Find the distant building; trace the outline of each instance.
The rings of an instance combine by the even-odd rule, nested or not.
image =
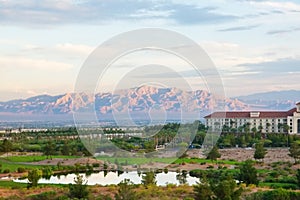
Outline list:
[[[242,132],[248,131],[251,132],[257,131],[258,132],[266,133],[270,132],[281,133],[300,134],[300,102],[296,104],[296,108],[294,108],[288,111],[261,111],[227,112],[216,112],[209,115],[205,117],[206,121],[206,126],[213,130],[222,130],[220,129],[234,130]]]

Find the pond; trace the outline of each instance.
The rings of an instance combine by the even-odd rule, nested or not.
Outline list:
[[[96,184],[105,186],[106,185],[116,184],[120,183],[123,179],[128,179],[135,184],[141,184],[143,174],[139,173],[136,171],[129,172],[125,172],[121,174],[117,172],[106,172],[108,173],[102,172],[97,173],[93,173],[89,175],[82,173],[84,179],[88,181],[86,185],[96,185]],[[156,176],[157,186],[165,186],[168,184],[177,184],[175,185],[184,184],[193,185],[200,181],[198,178],[189,176],[188,174],[174,172],[162,173],[157,173]],[[74,183],[74,179],[77,175],[74,173],[66,175],[52,175],[49,180],[44,178],[40,179],[38,183],[49,184],[65,184]],[[29,181],[26,179],[13,179],[14,182],[26,183]]]

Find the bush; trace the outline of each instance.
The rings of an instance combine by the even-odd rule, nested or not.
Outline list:
[[[72,199],[73,198],[83,199],[87,197],[89,193],[87,189],[87,181],[84,180],[83,177],[78,174],[76,178],[74,178],[74,180],[75,184],[69,184],[69,195]]]
[[[36,187],[38,185],[38,181],[42,176],[42,171],[38,169],[34,169],[28,172],[28,187]]]
[[[101,167],[100,166],[100,164],[98,163],[94,163],[91,165],[95,168]]]
[[[21,167],[18,167],[17,172],[20,173],[24,173],[26,171],[25,168]]]
[[[5,173],[10,173],[10,170],[8,169],[4,169],[2,173],[7,174]]]
[[[300,193],[290,191],[283,189],[278,189],[270,191],[258,192],[254,193],[246,197],[246,200],[271,200],[269,199],[276,200],[296,200],[300,199]]]
[[[53,200],[55,198],[56,194],[56,192],[52,191],[48,191],[50,192],[45,192],[35,195],[30,196],[30,200]]]

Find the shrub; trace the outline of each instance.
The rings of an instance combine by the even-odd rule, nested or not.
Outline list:
[[[278,189],[274,190],[261,192],[257,192],[250,195],[246,197],[246,200],[270,200],[268,199],[277,200],[296,200],[300,199],[300,193],[289,191],[288,191],[284,189]]]
[[[38,185],[38,181],[42,176],[42,171],[38,169],[34,169],[28,172],[28,187],[36,187]]]
[[[130,179],[126,179],[117,185],[119,186],[118,192],[115,196],[115,199],[118,200],[134,200],[138,199],[134,191],[133,192],[134,187],[133,183],[128,180]]]
[[[164,173],[168,174],[166,173],[168,173],[168,168],[164,168]]]
[[[3,173],[10,173],[10,169],[5,169],[4,168]]]
[[[89,192],[88,193],[87,186],[87,181],[84,180],[82,176],[78,174],[76,178],[74,178],[74,180],[75,184],[69,184],[69,195],[72,199],[73,198],[83,199],[87,197]]]
[[[20,173],[24,173],[26,171],[25,168],[21,167],[18,167],[17,172]]]
[[[48,191],[50,192],[45,192],[35,195],[30,196],[30,199],[33,200],[53,200],[55,198],[56,194],[56,192],[52,191]]]
[[[101,167],[100,166],[100,164],[98,163],[94,163],[91,165],[95,168]]]

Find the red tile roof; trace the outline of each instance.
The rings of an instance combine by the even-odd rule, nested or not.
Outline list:
[[[253,112],[259,112],[260,114],[258,118],[285,118],[289,116],[292,116],[294,112],[296,112],[297,109],[295,108],[288,111],[251,111],[235,112],[237,111],[229,112],[215,112],[209,115],[204,117],[205,118],[250,118],[250,113]],[[256,117],[251,117],[254,118]]]

